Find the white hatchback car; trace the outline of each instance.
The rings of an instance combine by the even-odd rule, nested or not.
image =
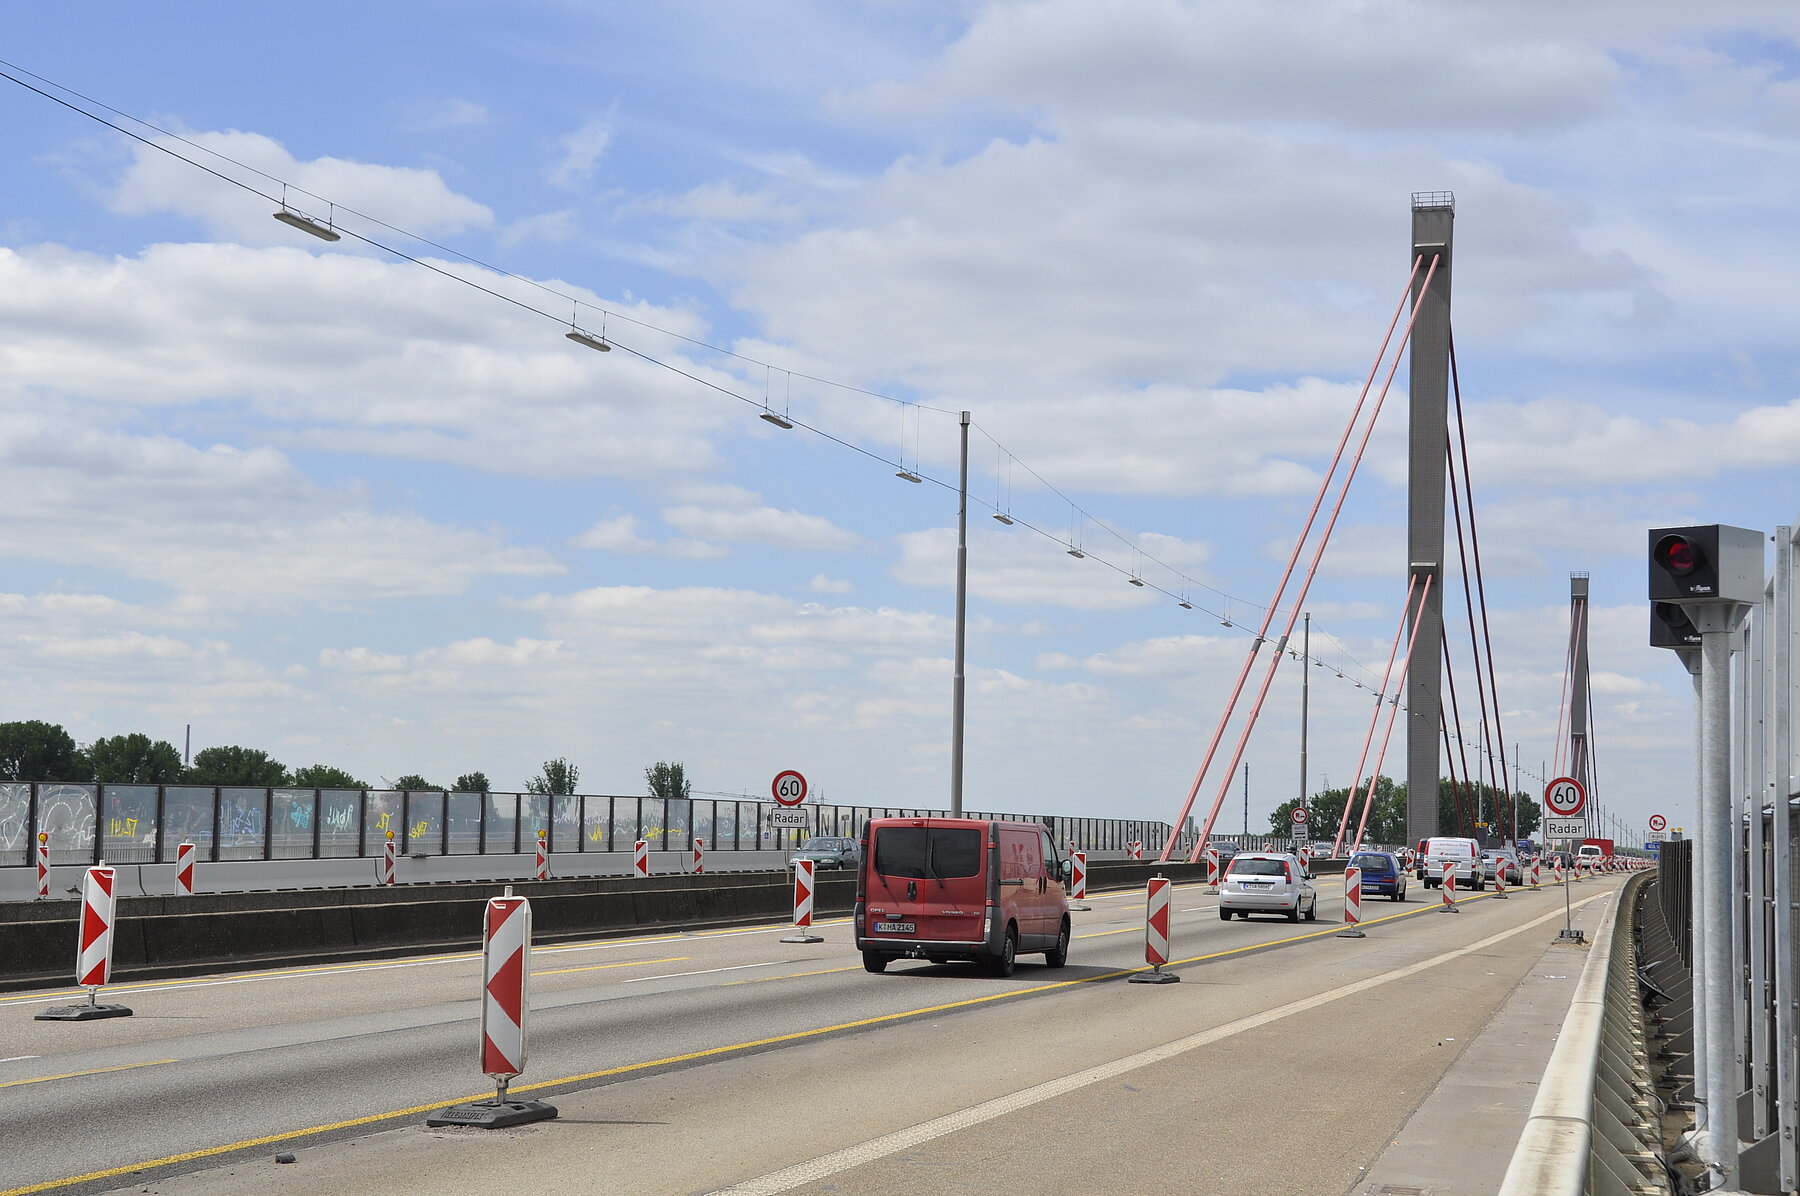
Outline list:
[[[1315,921],[1317,912],[1317,892],[1311,874],[1293,854],[1259,852],[1239,854],[1232,859],[1220,891],[1220,918],[1227,921],[1235,914],[1246,921],[1252,912],[1284,914],[1291,922],[1303,917]]]

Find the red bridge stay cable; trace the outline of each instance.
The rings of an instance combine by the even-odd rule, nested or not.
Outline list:
[[[1168,861],[1215,756],[1260,650],[1264,643],[1296,565],[1336,473],[1405,308],[1422,259],[1415,258],[1404,289],[1382,341],[1378,354],[1361,389],[1313,503],[1256,633],[1247,652],[1220,719],[1197,772],[1158,858],[1161,863]],[[1425,279],[1427,284],[1436,265],[1435,257]]]
[[[1353,777],[1353,781],[1347,795],[1333,847],[1334,857],[1341,851],[1349,817],[1373,740],[1383,703],[1387,697],[1388,687],[1401,640],[1404,636],[1408,620],[1412,612],[1412,601],[1418,586],[1418,574],[1412,574],[1409,580],[1409,586],[1379,689],[1376,693],[1364,744]]]
[[[1421,593],[1417,612],[1411,612],[1412,630],[1408,640],[1407,656],[1401,667],[1395,686],[1395,693],[1391,699],[1387,724],[1371,775],[1354,844],[1362,842],[1386,752],[1400,706],[1400,695],[1403,691],[1417,639],[1423,624],[1422,615],[1434,578],[1427,574]]]
[[[1254,728],[1293,629],[1318,570],[1319,565],[1349,492],[1399,366],[1401,353],[1409,339],[1421,305],[1415,303],[1391,365],[1349,465],[1332,511],[1321,534],[1274,654],[1270,660],[1230,762],[1224,770],[1224,779],[1213,802],[1202,830],[1189,857],[1190,862],[1196,861],[1204,849]],[[1427,293],[1441,258],[1434,254],[1421,285],[1421,298]]]

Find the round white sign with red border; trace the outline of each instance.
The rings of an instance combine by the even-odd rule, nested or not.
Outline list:
[[[805,800],[808,790],[807,782],[802,774],[794,770],[784,770],[774,778],[771,788],[772,795],[777,802],[786,807],[798,806]]]
[[[1575,816],[1585,807],[1586,791],[1579,781],[1570,777],[1558,777],[1545,786],[1544,804],[1551,814],[1563,817]]]
[[[1308,813],[1304,807],[1295,807],[1291,814],[1292,821],[1297,824],[1305,824],[1308,820]]]
[[[1665,817],[1659,814],[1652,814],[1648,820],[1649,829],[1654,832],[1660,832],[1666,829],[1667,823]]]

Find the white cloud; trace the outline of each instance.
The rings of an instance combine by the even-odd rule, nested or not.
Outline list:
[[[860,538],[821,516],[763,506],[752,509],[732,509],[687,505],[663,509],[662,517],[668,524],[695,537],[730,542],[751,543],[798,551],[844,551],[858,546]]]
[[[493,535],[436,523],[409,511],[379,509],[355,490],[326,490],[302,476],[284,455],[268,447],[245,450],[219,443],[202,449],[167,436],[134,436],[106,430],[72,413],[17,411],[0,419],[0,497],[12,515],[0,527],[0,552],[19,558],[115,569],[129,576],[156,581],[194,602],[217,607],[285,607],[304,602],[345,602],[458,593],[483,575],[548,576],[562,568],[540,550],[509,547]]]
[[[424,235],[448,235],[492,224],[492,212],[485,206],[451,191],[435,170],[354,162],[329,156],[299,161],[274,139],[252,132],[223,131],[186,134],[186,139],[223,157],[218,160],[202,153],[196,157],[231,177],[240,176],[264,189],[269,183],[221,160],[226,157],[343,206],[372,214],[387,222]],[[230,186],[146,145],[133,145],[133,160],[112,190],[110,201],[114,211],[131,216],[168,211],[198,219],[211,233],[249,245],[296,244],[312,240],[270,218],[270,203],[260,197]],[[333,216],[327,204],[294,191],[289,205],[322,221]],[[361,228],[364,223],[352,216],[337,221],[346,227]],[[171,140],[167,147],[189,156],[196,152]],[[366,229],[379,240],[383,230]]]
[[[728,549],[696,540],[657,541],[638,534],[639,520],[635,515],[627,513],[600,520],[569,541],[574,547],[634,555],[659,555],[687,559],[712,559],[726,555]]]
[[[563,157],[548,170],[547,178],[552,185],[565,189],[574,189],[590,181],[613,137],[612,123],[609,118],[593,118],[561,137],[558,142]]]
[[[494,118],[487,106],[478,102],[461,98],[421,99],[405,106],[402,125],[411,130],[424,131],[477,127],[491,123]]]
[[[832,578],[823,573],[817,573],[809,580],[807,588],[814,593],[842,594],[852,592],[855,588],[849,580]]]

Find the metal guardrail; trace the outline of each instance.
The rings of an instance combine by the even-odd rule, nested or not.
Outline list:
[[[1670,1191],[1661,1157],[1643,1011],[1634,959],[1638,895],[1654,874],[1645,871],[1627,880],[1596,937],[1524,1129],[1500,1188],[1500,1196],[1627,1196]]]

